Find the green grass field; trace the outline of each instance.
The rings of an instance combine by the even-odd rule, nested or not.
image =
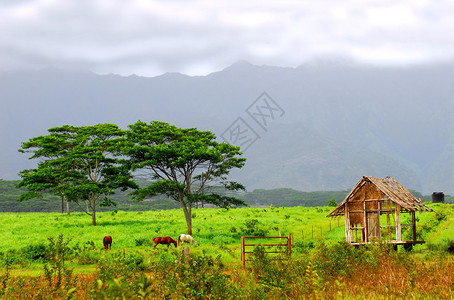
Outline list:
[[[69,215],[58,213],[0,213],[0,298],[5,299],[151,299],[159,298],[185,299],[281,299],[285,298],[314,299],[362,299],[366,297],[376,299],[390,299],[425,298],[452,299],[454,279],[454,259],[446,250],[454,236],[454,205],[428,204],[435,212],[417,213],[419,238],[426,240],[427,244],[416,246],[410,254],[400,248],[397,252],[384,245],[371,245],[356,249],[344,243],[344,220],[325,218],[333,207],[284,207],[221,209],[193,209],[193,235],[199,245],[190,247],[191,258],[197,259],[196,265],[183,263],[182,247],[159,245],[155,250],[151,238],[158,236],[171,236],[175,239],[187,230],[182,209],[133,212],[103,212],[98,214],[98,226],[92,226],[90,217],[79,212]],[[260,249],[256,249],[246,268],[241,268],[241,236],[287,236],[292,233],[292,260],[275,261],[272,256],[260,256]],[[113,237],[112,251],[103,250],[102,239],[106,234]],[[50,274],[45,272],[46,268],[53,268]],[[66,246],[55,247],[60,242]]]
[[[79,247],[93,241],[97,249],[102,249],[102,238],[106,235],[111,235],[113,239],[113,250],[118,251],[125,251],[138,250],[151,252],[166,249],[165,245],[158,245],[157,250],[152,249],[151,238],[158,236],[171,236],[176,240],[179,234],[188,232],[183,213],[181,209],[170,210],[135,212],[104,212],[98,214],[97,226],[92,227],[90,217],[82,213],[73,213],[69,216],[59,213],[0,213],[0,248],[2,252],[22,249],[29,245],[46,244],[49,236],[57,236],[62,233],[67,238],[71,238],[70,247]],[[194,254],[201,252],[208,255],[221,255],[225,261],[234,261],[240,258],[240,238],[245,235],[287,236],[292,233],[294,241],[314,240],[324,236],[328,239],[342,240],[343,229],[336,230],[337,221],[326,217],[331,208],[314,208],[294,207],[292,208],[241,208],[228,210],[224,209],[194,209],[192,213],[193,219],[193,235],[199,246],[191,248]],[[343,220],[339,220],[339,224],[343,225]]]
[[[106,234],[113,237],[113,251],[131,252],[138,251],[148,256],[167,250],[166,245],[159,245],[153,250],[151,239],[157,236],[171,236],[176,240],[179,234],[188,233],[182,209],[167,210],[135,212],[103,212],[97,214],[98,226],[92,226],[90,217],[82,213],[73,213],[69,216],[61,213],[0,213],[0,249],[1,253],[19,251],[31,245],[47,245],[47,237],[63,234],[65,238],[72,238],[69,247],[79,249],[92,242],[97,250],[103,249],[102,239]],[[344,241],[344,218],[327,218],[326,215],[331,211],[331,207],[308,208],[304,207],[269,207],[267,208],[249,208],[225,209],[201,208],[193,210],[193,235],[198,243],[198,247],[192,247],[191,252],[197,255],[203,254],[216,256],[220,254],[224,262],[238,262],[240,258],[240,236],[287,236],[292,233],[293,250],[297,256],[299,248],[309,243],[314,243],[322,238],[326,241]],[[424,253],[428,247],[443,249],[454,237],[454,205],[429,204],[437,213],[418,213],[418,233],[428,244],[415,247],[415,253]],[[25,269],[34,267],[25,265]]]

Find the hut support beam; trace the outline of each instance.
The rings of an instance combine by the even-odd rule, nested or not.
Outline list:
[[[349,210],[348,212],[347,205],[349,204],[345,203],[345,210],[344,208],[345,215],[344,219],[345,225],[345,229],[346,239],[347,243],[351,243],[351,238],[350,223]]]
[[[416,241],[417,237],[416,236],[416,223],[415,212],[413,212],[415,211],[411,212],[412,220],[413,241]]]
[[[396,227],[396,239],[398,242],[402,241],[401,231],[402,227],[401,228],[400,211],[400,205],[396,204],[396,221],[395,219]]]

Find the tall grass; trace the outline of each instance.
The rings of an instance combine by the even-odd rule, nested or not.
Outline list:
[[[220,256],[194,255],[188,260],[178,251],[171,248],[167,251],[160,251],[150,260],[145,263],[141,255],[104,252],[92,274],[79,274],[76,281],[72,281],[72,287],[61,286],[50,294],[48,283],[40,277],[17,277],[5,280],[4,285],[0,290],[0,297],[7,299],[195,299],[389,299],[452,299],[454,295],[454,256],[444,256],[421,259],[407,253],[394,251],[387,245],[370,245],[357,249],[342,242],[326,242],[322,240],[314,244],[313,248],[305,250],[304,254],[288,261],[273,261],[259,246],[254,253],[254,261],[244,268],[234,263],[224,263]]]

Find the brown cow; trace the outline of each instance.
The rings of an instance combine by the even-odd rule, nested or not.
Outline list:
[[[107,250],[109,249],[109,245],[111,250],[112,241],[112,237],[110,236],[105,236],[103,239],[104,249]]]
[[[152,239],[155,243],[154,247],[155,249],[158,244],[167,244],[168,248],[172,242],[176,248],[178,243],[169,236],[165,237],[156,237]]]

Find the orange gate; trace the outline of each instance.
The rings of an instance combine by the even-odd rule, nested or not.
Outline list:
[[[281,251],[265,251],[265,253],[273,253],[277,254],[282,253],[286,254],[286,259],[289,259],[291,256],[291,235],[290,233],[288,237],[241,237],[241,259],[244,267],[246,265],[246,261],[251,261],[251,259],[246,259],[246,254],[249,254],[254,252],[252,251],[246,251],[246,247],[254,247],[258,246],[267,247],[286,247],[286,249]],[[246,244],[246,239],[279,239],[279,244]],[[286,240],[286,242],[281,244],[280,240]]]

